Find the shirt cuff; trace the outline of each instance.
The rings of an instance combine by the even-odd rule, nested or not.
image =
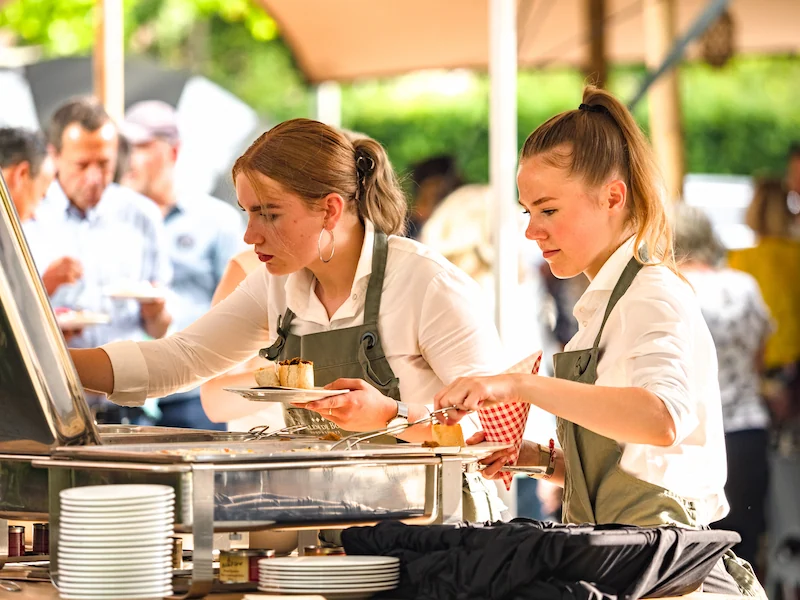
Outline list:
[[[132,341],[119,341],[104,345],[100,348],[107,354],[111,362],[114,378],[114,390],[107,398],[116,404],[124,406],[142,406],[147,398],[149,373],[145,359],[137,343]]]

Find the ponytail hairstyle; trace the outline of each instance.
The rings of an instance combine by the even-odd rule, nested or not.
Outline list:
[[[566,169],[571,176],[579,176],[590,188],[598,187],[612,178],[619,178],[626,182],[628,192],[626,200],[629,208],[628,223],[636,233],[636,258],[641,264],[664,265],[680,276],[674,257],[671,232],[664,204],[664,190],[659,171],[650,145],[628,109],[607,91],[591,86],[586,86],[579,109],[566,111],[549,119],[529,135],[522,149],[521,161],[536,155],[552,166]]]
[[[254,188],[259,190],[259,183],[255,175],[259,173],[277,182],[287,190],[298,196],[312,209],[319,208],[321,200],[333,192],[341,195],[350,210],[354,210],[362,223],[368,218],[374,225],[376,230],[388,234],[403,234],[405,230],[407,203],[384,148],[377,141],[361,134],[346,133],[317,121],[306,119],[293,119],[279,124],[260,136],[234,164],[232,174],[234,181],[240,173],[247,176]]]

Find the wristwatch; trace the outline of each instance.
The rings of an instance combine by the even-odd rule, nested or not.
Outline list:
[[[402,426],[407,426],[409,421],[409,409],[408,404],[400,401],[396,401],[397,405],[397,415],[388,421],[387,425],[387,429]]]

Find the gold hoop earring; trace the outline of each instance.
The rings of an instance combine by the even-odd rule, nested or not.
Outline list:
[[[327,259],[323,258],[322,251],[322,246],[321,248],[323,234],[327,231],[324,227],[319,234],[318,241],[318,250],[319,258],[322,262],[327,264],[331,261],[334,256],[335,252],[335,239],[334,235],[332,231],[328,231],[331,239],[331,249],[330,254]]]

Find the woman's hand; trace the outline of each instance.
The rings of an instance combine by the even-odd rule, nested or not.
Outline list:
[[[353,390],[348,393],[329,397],[318,401],[293,405],[299,408],[305,408],[317,412],[326,419],[347,431],[369,431],[384,428],[390,420],[397,416],[397,401],[383,395],[377,389],[361,379],[339,379],[325,386],[325,389],[334,390],[346,389]]]
[[[497,451],[485,458],[480,460],[478,464],[487,465],[481,472],[482,476],[487,479],[492,480],[501,478],[501,472],[504,466],[509,463],[513,448],[510,448]],[[485,432],[479,431],[466,440],[466,445],[473,445],[481,443],[485,441]]]
[[[513,448],[508,448],[495,452],[491,455],[479,461],[479,463],[487,466],[481,472],[482,476],[489,480],[501,479],[503,468],[510,463],[513,452]],[[523,440],[517,460],[515,464],[521,466],[538,466],[539,450],[538,445],[527,440]],[[485,441],[485,432],[479,431],[466,441],[467,445],[473,445]]]
[[[457,423],[469,412],[479,409],[486,403],[505,403],[518,400],[517,374],[503,374],[489,377],[469,377],[457,379],[437,393],[434,398],[436,410],[453,406],[453,410],[444,413],[443,418],[445,424],[451,425]]]

